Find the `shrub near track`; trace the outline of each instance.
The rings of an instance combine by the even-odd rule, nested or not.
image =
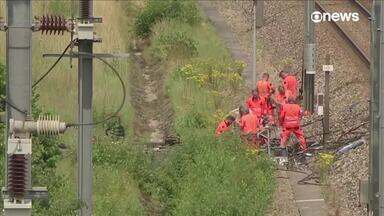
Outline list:
[[[216,121],[212,118],[207,119],[203,116],[209,116],[216,112],[214,104],[206,104],[210,94],[208,89],[203,88],[194,81],[181,78],[173,78],[167,85],[176,110],[176,116],[175,129],[182,139],[183,143],[170,158],[168,162],[162,171],[170,182],[172,195],[167,198],[168,208],[172,215],[263,215],[273,193],[274,186],[272,164],[269,160],[261,156],[250,154],[238,137],[236,133],[230,133],[219,139],[215,139],[213,135]]]
[[[147,62],[155,62],[160,71],[169,74],[165,87],[167,93],[170,97],[175,111],[174,130],[181,138],[182,144],[171,147],[171,151],[163,161],[158,161],[151,172],[138,172],[137,179],[141,179],[141,187],[155,200],[160,200],[162,214],[169,215],[265,215],[265,211],[272,197],[274,190],[274,177],[273,164],[263,155],[257,156],[249,151],[240,140],[235,132],[226,134],[217,140],[214,136],[214,130],[218,121],[230,110],[238,105],[232,103],[234,97],[239,96],[239,90],[243,82],[239,74],[244,67],[244,63],[232,61],[225,47],[207,22],[195,23],[190,23],[173,15],[179,13],[176,6],[170,15],[164,8],[170,8],[175,4],[187,4],[192,7],[196,7],[195,2],[191,1],[164,1],[161,7],[154,7],[150,0],[145,10],[138,16],[138,20],[151,11],[152,15],[162,14],[151,20],[150,39],[151,43],[144,51]],[[191,56],[184,43],[169,38],[187,38],[196,53]],[[170,50],[187,53],[179,53],[171,56]],[[196,11],[191,17],[199,16],[200,12]],[[156,55],[158,50],[162,50],[163,55]]]

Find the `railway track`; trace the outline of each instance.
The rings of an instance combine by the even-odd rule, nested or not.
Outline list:
[[[356,6],[359,10],[360,12],[364,14],[364,16],[369,17],[371,17],[371,13],[370,8],[367,8],[364,3],[357,0],[349,0],[349,2],[350,2]]]
[[[348,27],[344,24],[341,24],[333,21],[329,21],[333,27],[344,40],[352,49],[362,61],[369,69],[370,65],[370,50],[369,46],[370,42],[369,43],[370,36],[368,32],[368,41],[366,36],[364,37],[358,38],[356,34],[352,34],[351,31],[348,31]],[[364,26],[365,28],[369,28],[369,20],[371,15],[368,9],[362,4],[357,0],[348,0],[351,7],[353,7],[363,15],[363,17],[360,16],[360,20],[365,20],[365,22],[368,22],[368,26]],[[323,13],[327,13],[332,12],[329,8],[318,1],[315,1],[315,5],[318,11]],[[361,31],[366,32],[367,31]]]

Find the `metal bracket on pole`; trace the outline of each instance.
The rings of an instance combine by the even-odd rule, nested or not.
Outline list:
[[[48,192],[46,187],[34,187],[30,190],[26,190],[26,194],[24,195],[25,199],[48,199]],[[11,199],[10,195],[9,197],[9,192],[4,186],[2,189],[2,195],[3,199]]]
[[[106,53],[95,53],[91,54],[95,57],[103,58],[111,58],[116,59],[123,58],[127,58],[131,56],[131,53],[114,53],[110,54]],[[83,56],[83,58],[90,58],[90,56],[77,52],[71,52],[68,54],[66,54],[62,57],[78,58],[79,56]],[[43,58],[58,57],[62,55],[63,54],[55,53],[45,53],[44,55],[43,53]]]
[[[0,21],[0,31],[6,31],[8,28],[7,23],[3,21]]]
[[[306,74],[316,74],[315,63],[315,54],[316,46],[313,42],[312,44],[307,44],[305,45],[304,56],[304,60],[306,64],[305,65],[306,70]]]

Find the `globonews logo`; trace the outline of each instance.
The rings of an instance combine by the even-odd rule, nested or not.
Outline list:
[[[339,21],[343,22],[347,22],[351,21],[355,22],[359,21],[359,13],[355,12],[343,13],[339,12],[329,13],[322,13],[318,11],[314,11],[311,15],[311,20],[315,23],[319,23],[324,21],[328,21],[339,22]]]

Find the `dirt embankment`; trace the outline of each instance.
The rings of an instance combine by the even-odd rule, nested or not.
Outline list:
[[[326,55],[330,53],[332,63],[335,69],[331,76],[330,84],[331,90],[330,100],[331,124],[331,141],[328,145],[333,147],[347,142],[355,137],[366,136],[368,129],[368,124],[346,135],[344,132],[368,120],[369,78],[369,69],[364,65],[332,27],[330,23],[325,22],[317,24],[315,28],[316,40],[316,51],[317,71],[315,92],[323,92],[324,80],[324,74],[322,70]],[[290,65],[296,71],[301,72],[302,64],[304,37],[304,9],[303,1],[265,1],[265,25],[257,31],[258,43],[262,51],[258,53],[258,72],[269,72],[277,84],[276,71]],[[358,179],[367,176],[368,164],[367,143],[361,147],[338,159],[334,166],[330,175],[330,191],[334,190],[335,198],[331,203],[340,215],[348,216],[353,215],[365,215],[365,209],[357,204],[358,190]],[[217,1],[213,3],[232,28],[244,49],[251,53],[252,43],[252,29],[250,8],[252,3],[247,1]],[[322,137],[315,135],[321,133],[322,124],[319,122],[306,129],[307,136],[314,136],[318,141]]]
[[[134,120],[134,140],[137,142],[143,142],[148,143],[150,148],[152,148],[156,151],[160,151],[169,142],[172,137],[170,131],[173,118],[173,111],[171,102],[165,91],[165,84],[166,74],[158,67],[147,62],[141,53],[146,45],[144,43],[139,45],[133,57],[134,66],[134,70],[132,74],[130,74],[130,89],[132,101],[131,102],[134,108],[135,113]]]

